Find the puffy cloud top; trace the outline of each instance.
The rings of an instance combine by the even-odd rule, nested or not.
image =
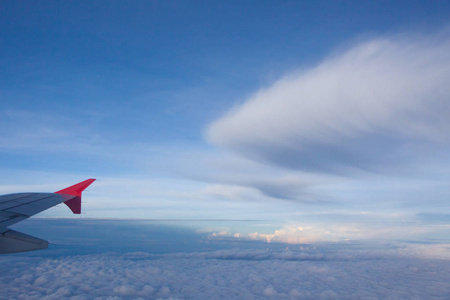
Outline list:
[[[5,299],[198,299],[413,299],[442,299],[449,295],[450,287],[449,260],[424,259],[419,255],[400,249],[373,249],[374,245],[370,246],[371,250],[360,246],[353,250],[337,249],[336,246],[290,250],[242,250],[238,249],[206,252],[167,254],[158,256],[143,252],[117,254],[109,253],[49,258],[18,256],[1,256],[0,261],[4,269],[9,271],[0,273],[0,288]]]

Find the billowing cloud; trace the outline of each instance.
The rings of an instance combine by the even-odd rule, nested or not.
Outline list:
[[[247,235],[232,236],[232,230],[220,230],[217,235],[196,234],[182,227],[162,226],[152,222],[141,221],[73,220],[30,220],[29,224],[36,231],[17,229],[52,241],[49,250],[0,256],[0,264],[4,271],[0,273],[0,298],[11,299],[366,299],[444,299],[450,292],[450,246],[447,239],[444,243],[406,243],[384,239],[380,242],[331,242],[295,245],[284,243],[282,239],[302,232],[321,233],[314,227],[284,227],[276,232],[269,243],[261,238],[250,240]],[[258,225],[261,233],[264,226]],[[44,232],[36,232],[39,228]]]
[[[428,236],[429,237],[433,236],[438,230],[445,231],[448,229],[448,225],[441,225],[439,229],[432,226],[424,226],[420,224],[409,224],[406,227],[403,223],[392,224],[388,227],[374,227],[367,224],[359,223],[348,223],[339,224],[335,221],[333,224],[311,225],[293,224],[285,225],[271,232],[252,232],[248,234],[238,233],[228,233],[228,235],[240,240],[257,240],[272,243],[303,244],[307,243],[328,242],[361,241],[376,241],[380,240],[389,241],[407,240],[412,241]],[[212,233],[211,238],[223,236],[218,233]],[[450,257],[450,253],[446,254]]]
[[[380,169],[420,159],[424,161],[430,157],[441,159],[445,157],[450,140],[450,43],[447,33],[430,37],[403,37],[377,38],[355,45],[346,51],[328,58],[316,66],[282,78],[269,87],[257,92],[245,102],[211,125],[206,135],[212,143],[233,150],[249,158],[296,170],[345,172],[351,169]]]
[[[307,247],[302,249],[266,250],[243,250],[237,249],[208,252],[182,253],[158,255],[143,252],[127,253],[107,253],[47,258],[19,256],[0,256],[1,268],[9,271],[0,273],[0,286],[3,298],[18,299],[401,299],[444,299],[450,292],[449,260],[425,259],[416,253],[399,249],[371,249],[358,247],[358,249],[336,249],[336,245],[328,247]]]

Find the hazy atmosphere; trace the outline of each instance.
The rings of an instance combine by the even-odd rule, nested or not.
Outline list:
[[[62,204],[11,227],[49,241],[49,250],[0,256],[2,269],[10,271],[0,273],[1,298],[40,299],[264,299],[448,299],[450,293],[450,3],[441,1],[36,1],[0,1],[0,194],[27,192],[54,192],[91,177],[98,179],[83,194],[82,215],[74,215]]]

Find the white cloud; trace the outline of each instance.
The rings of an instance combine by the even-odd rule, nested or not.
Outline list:
[[[313,225],[295,224],[289,224],[282,227],[271,232],[253,232],[246,234],[241,232],[219,231],[212,232],[209,236],[210,238],[231,237],[241,240],[255,240],[270,243],[305,244],[310,244],[320,242],[370,241],[378,241],[382,240],[387,241],[412,241],[432,239],[436,234],[443,235],[448,231],[448,225],[432,226],[425,226],[419,223],[415,224],[411,224],[407,222],[393,222],[386,226],[373,226],[369,220],[370,216],[366,215],[367,222],[352,222],[337,221],[323,224],[315,223],[310,223]],[[450,253],[441,248],[436,249],[440,251],[433,251],[431,247],[427,247],[423,252],[427,251],[432,258],[434,252],[436,257],[447,257]]]
[[[283,250],[241,250],[237,249],[208,252],[184,253],[157,255],[143,252],[119,254],[109,253],[48,258],[20,256],[1,256],[0,261],[3,269],[9,272],[0,272],[0,285],[2,297],[18,299],[377,299],[410,299],[414,297],[421,299],[443,299],[450,291],[450,259],[429,259],[417,253],[417,246],[378,248],[371,245],[343,248],[332,245]],[[419,248],[429,248],[428,244]]]
[[[254,160],[266,161],[292,169],[342,171],[351,168],[369,168],[401,161],[409,162],[411,158],[423,158],[431,152],[442,157],[450,141],[450,86],[447,81],[450,76],[450,43],[446,34],[430,37],[398,37],[374,39],[354,46],[345,52],[326,59],[316,67],[282,78],[271,86],[256,93],[248,100],[211,125],[207,134],[210,141],[217,145],[232,149]]]
[[[263,295],[269,297],[276,297],[278,293],[277,292],[273,287],[268,287],[263,290]]]
[[[276,230],[272,233],[267,234],[255,232],[248,235],[250,239],[258,240],[262,240],[268,242],[279,242],[291,244],[300,244],[311,243],[326,240],[330,241],[342,239],[341,235],[336,234],[336,232],[331,232],[322,228],[315,228],[311,226],[303,227],[305,226],[291,225],[287,225],[282,228]]]

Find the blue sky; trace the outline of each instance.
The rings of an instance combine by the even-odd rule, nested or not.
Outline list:
[[[0,158],[0,192],[55,191],[87,178],[100,179],[86,191],[82,217],[101,218],[204,219],[269,220],[271,225],[262,230],[230,225],[217,232],[269,241],[301,242],[354,240],[379,238],[448,242],[449,214],[449,96],[450,50],[449,27],[450,5],[442,1],[315,1],[226,1],[130,1],[70,1],[66,2],[2,1],[0,5]],[[70,217],[70,212],[64,208],[54,208],[41,216]]]

